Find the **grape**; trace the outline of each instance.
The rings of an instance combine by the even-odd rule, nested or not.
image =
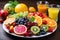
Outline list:
[[[26,18],[19,18],[15,21],[17,24],[21,24],[26,25],[29,20]]]

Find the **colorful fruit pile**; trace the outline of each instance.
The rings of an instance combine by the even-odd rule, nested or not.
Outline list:
[[[53,31],[57,25],[57,23],[53,20],[51,20],[51,19],[47,17],[48,16],[43,13],[36,12],[30,13],[26,11],[23,11],[25,12],[21,12],[13,15],[9,15],[11,16],[7,18],[4,22],[4,24],[9,31],[10,33],[14,33],[18,35],[18,34],[21,35],[26,36],[39,35],[43,35],[47,33],[48,32],[53,32]],[[38,14],[37,15],[37,13],[38,13]],[[29,15],[31,16],[28,16]]]
[[[8,3],[4,6],[4,11],[2,9],[0,12],[1,15],[0,15],[2,17],[2,16],[6,18],[6,20],[4,21],[4,24],[6,27],[9,30],[10,33],[14,33],[21,36],[22,35],[23,36],[43,35],[49,32],[53,32],[54,29],[55,29],[56,26],[57,26],[57,23],[53,20],[48,17],[47,17],[46,13],[40,13],[40,12],[36,12],[35,8],[34,7],[29,7],[29,10],[26,4],[21,3],[21,4],[18,4],[18,2],[16,1]],[[8,12],[6,11],[5,10],[8,10]],[[13,6],[12,4],[14,4]],[[3,13],[1,14],[1,13]],[[2,15],[2,14],[4,14]],[[4,11],[5,11],[5,12]],[[9,14],[9,15],[8,14]],[[8,15],[8,16],[7,16]]]

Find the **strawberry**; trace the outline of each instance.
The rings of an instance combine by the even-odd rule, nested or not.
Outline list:
[[[50,28],[49,27],[48,32],[52,32],[53,30],[54,29]]]
[[[43,20],[42,24],[43,22],[43,24],[47,24],[47,21]]]

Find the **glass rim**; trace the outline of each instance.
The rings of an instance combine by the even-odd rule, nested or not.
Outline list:
[[[60,5],[58,4],[50,4],[49,7],[60,8]]]
[[[49,4],[49,2],[47,1],[38,1],[37,4]]]

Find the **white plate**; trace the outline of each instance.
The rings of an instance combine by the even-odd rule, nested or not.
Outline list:
[[[28,38],[34,38],[43,37],[51,34],[56,31],[57,27],[56,25],[56,28],[52,31],[54,32],[49,32],[43,35],[35,36],[25,36],[27,37],[23,36],[17,35],[13,33],[9,33],[9,31],[3,23],[3,27],[4,31],[11,35],[19,37]]]

